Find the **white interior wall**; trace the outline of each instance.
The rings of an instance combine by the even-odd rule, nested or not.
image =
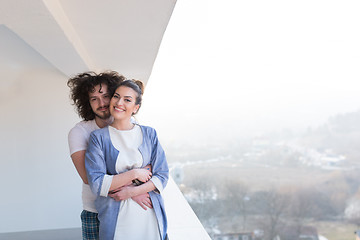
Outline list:
[[[81,182],[72,163],[68,153],[67,134],[70,128],[79,120],[70,103],[69,97],[69,90],[66,84],[68,78],[54,68],[51,64],[3,25],[0,25],[0,53],[0,72],[1,76],[0,99],[1,124],[0,129],[0,180],[2,188],[0,207],[1,216],[0,221],[0,232],[9,232],[80,227],[79,215],[81,210]]]

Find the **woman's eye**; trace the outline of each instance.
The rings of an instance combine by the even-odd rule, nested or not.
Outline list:
[[[125,99],[126,102],[131,102],[131,100],[129,99]]]

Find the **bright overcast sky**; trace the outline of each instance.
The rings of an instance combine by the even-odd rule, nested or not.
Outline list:
[[[360,110],[360,1],[303,0],[299,1],[286,0],[282,1],[200,0],[180,0],[177,4],[167,29],[144,96],[144,103],[140,117],[147,124],[169,131],[180,128],[183,133],[188,134],[184,129],[201,129],[210,131],[227,127],[241,131],[258,131],[298,127],[315,126],[325,122],[330,116]]]

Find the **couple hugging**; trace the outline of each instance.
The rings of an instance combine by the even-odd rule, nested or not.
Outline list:
[[[83,210],[81,214],[83,239],[116,239],[137,240],[141,239],[158,240],[168,239],[167,234],[167,219],[161,194],[168,181],[169,171],[164,152],[158,140],[156,132],[153,128],[140,125],[135,122],[133,117],[138,111],[141,106],[144,87],[142,82],[137,80],[127,80],[115,71],[99,73],[89,72],[79,74],[69,80],[70,94],[79,115],[83,120],[75,125],[70,131],[68,138],[71,157],[77,171],[83,182],[82,198],[83,202]]]

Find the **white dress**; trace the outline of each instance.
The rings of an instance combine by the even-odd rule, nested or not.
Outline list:
[[[144,210],[143,208],[130,198],[121,202],[114,238],[115,240],[119,239],[134,240],[144,239],[151,240],[160,240],[161,238],[156,216],[155,215],[155,211],[151,209]],[[110,126],[109,129],[110,137],[113,145],[119,152],[118,158],[116,164],[116,168],[117,174],[135,168],[140,168],[144,162],[141,154],[138,149],[142,142],[142,133],[141,128],[136,124],[132,130],[118,130]]]

